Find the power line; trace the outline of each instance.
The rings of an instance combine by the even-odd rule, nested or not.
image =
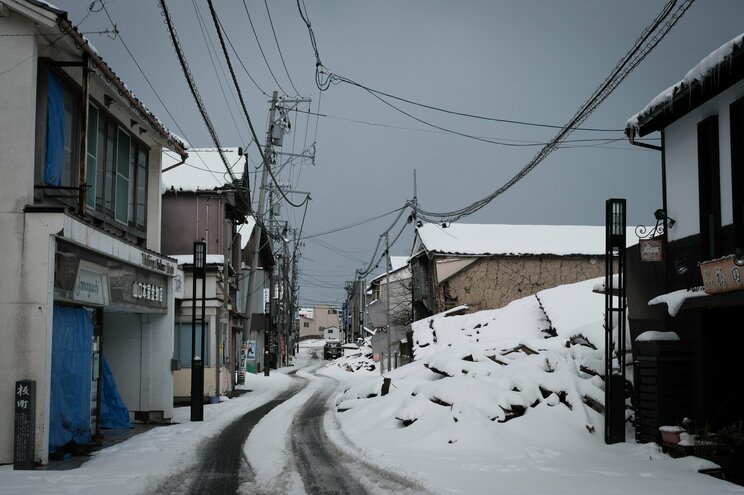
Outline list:
[[[269,8],[267,0],[264,0],[265,5],[269,21],[276,44],[282,63],[291,85],[295,91],[295,92],[299,97],[299,92],[295,86],[290,75],[285,62],[278,40]]]
[[[275,76],[269,64],[260,42],[245,1],[243,0],[243,5],[255,38],[257,42],[260,52],[267,67],[273,79],[282,93],[287,94],[287,93],[282,87]]]
[[[310,239],[345,230],[359,226],[395,213],[406,208],[408,206],[403,206],[403,207],[395,209],[391,211],[369,218],[339,227],[328,230],[322,232],[311,234],[306,236],[305,239]]]
[[[239,84],[232,65],[222,34],[221,24],[214,8],[212,0],[208,0],[211,15],[213,19],[220,43],[234,84],[244,113],[249,125],[251,133],[263,160],[265,166],[275,184],[276,184],[279,191],[287,203],[295,207],[300,207],[311,199],[308,194],[302,203],[296,204],[289,200],[282,190],[276,178],[271,170],[270,164],[268,158],[260,146],[257,135],[246,107]]]
[[[224,31],[224,35],[240,64],[251,81],[258,90],[264,95],[268,97],[268,93],[261,88],[247,69],[245,65],[240,57],[238,52],[235,48],[231,41],[229,36],[223,26],[222,29]]]
[[[179,40],[166,5],[165,0],[159,0],[162,12],[176,53],[192,94],[196,102],[198,108],[207,128],[217,148],[218,152],[229,175],[233,183],[236,181],[235,177],[222,150],[222,147],[213,125],[205,109],[187,62],[181,49]]]
[[[332,80],[343,82],[360,88],[375,95],[380,95],[413,105],[432,110],[453,115],[487,121],[542,128],[562,129],[562,126],[549,124],[531,122],[500,118],[483,116],[474,114],[450,110],[418,102],[375,89],[369,87],[345,77],[337,74],[332,74]],[[584,131],[603,132],[623,132],[623,129],[584,128],[580,126],[574,130]]]
[[[113,20],[104,3],[101,2],[103,10],[118,36],[117,36],[128,54],[154,94],[179,131],[188,142],[189,140],[188,136],[168,108],[139,63],[126,43],[122,34]],[[204,166],[204,170],[189,164],[185,164],[193,168],[209,172],[217,182],[221,182],[214,173],[208,166],[201,155],[198,150],[191,150],[197,156]],[[92,3],[89,8],[94,5]]]
[[[241,141],[244,141],[232,109],[232,105],[228,101],[227,94],[223,85],[222,80],[219,76],[220,71],[227,82],[228,78],[221,63],[215,61],[215,56],[213,56],[213,51],[216,56],[217,51],[214,47],[211,37],[208,36],[206,26],[198,6],[195,0],[192,0],[192,4],[194,8],[199,27],[206,46],[210,61],[215,72],[216,77],[230,116],[235,126],[236,133]],[[219,63],[219,70],[218,72],[217,65]],[[231,93],[234,101],[235,96]]]
[[[653,49],[676,23],[695,0],[685,0],[677,9],[660,31],[655,32],[669,16],[677,0],[670,0],[651,24],[645,29],[629,51],[621,59],[615,66],[607,77],[554,138],[534,156],[532,160],[506,183],[491,194],[460,209],[448,212],[432,212],[421,209],[413,204],[415,211],[424,219],[435,217],[451,222],[476,212],[488,204],[523,178],[539,164],[577,127],[594,111],[597,107]]]

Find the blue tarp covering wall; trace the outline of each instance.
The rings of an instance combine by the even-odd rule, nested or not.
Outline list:
[[[92,348],[93,326],[88,312],[81,308],[72,308],[54,305],[53,328],[49,441],[49,452],[51,453],[71,441],[80,444],[91,442],[90,425],[90,408],[92,368]]]
[[[119,428],[132,428],[128,409],[121,398],[119,393],[113,376],[105,358],[102,355],[101,392],[101,427],[110,429]]]
[[[74,308],[54,305],[53,328],[51,392],[49,436],[49,453],[54,452],[71,441],[77,444],[91,443],[91,417],[92,351],[93,325],[89,314],[84,308]],[[109,366],[102,355],[101,392],[101,428],[132,428],[128,410],[119,393]]]
[[[47,127],[46,150],[44,165],[44,183],[48,185],[61,186],[62,170],[64,158],[65,116],[64,103],[64,97],[61,79],[50,70],[48,80],[47,111]]]

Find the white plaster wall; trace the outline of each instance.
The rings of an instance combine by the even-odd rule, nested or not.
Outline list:
[[[2,94],[0,101],[0,171],[3,179],[0,185],[0,212],[12,212],[21,213],[25,205],[29,203],[33,195],[37,59],[35,55],[37,49],[36,36],[9,36],[1,38],[0,46],[0,86]],[[35,30],[32,24],[17,15],[13,14],[8,17],[0,17],[0,34],[33,34]]]
[[[13,397],[15,381],[25,379],[36,380],[36,413],[35,446],[37,460],[45,465],[48,460],[48,415],[50,399],[51,353],[53,306],[53,288],[55,240],[52,235],[62,227],[62,215],[46,213],[22,216],[5,214],[0,214],[0,228],[3,233],[0,243],[6,255],[0,258],[0,269],[3,276],[0,285],[0,326],[3,343],[0,347],[0,392],[5,397]],[[0,463],[13,462],[13,446],[14,404],[12,400],[5,400],[0,407]]]
[[[171,293],[171,298],[168,307],[168,314],[156,314],[142,315],[143,325],[142,336],[142,374],[141,397],[142,410],[149,411],[163,411],[163,419],[172,418],[173,408],[173,374],[170,368],[174,342],[173,335],[174,307]],[[172,285],[172,278],[168,283]]]
[[[37,381],[35,446],[37,461],[47,463],[48,427],[46,419],[49,407],[49,382],[51,362],[51,340],[52,300],[47,288],[53,273],[54,242],[49,233],[61,228],[55,215],[24,215],[23,209],[33,198],[34,149],[37,63],[36,54],[36,36],[6,36],[0,44],[0,85],[2,92],[0,99],[0,240],[0,272],[2,276],[0,286],[0,333],[3,343],[0,347],[0,394],[7,399],[13,396],[15,380],[29,379]],[[0,464],[13,462],[13,432],[14,404],[12,400],[0,401]],[[34,25],[14,13],[7,17],[0,17],[0,34],[34,34]]]
[[[104,330],[103,337],[103,351],[110,367],[120,394],[132,417],[132,411],[143,411],[140,390],[142,379],[141,366],[142,332],[140,315],[138,314],[104,312],[103,326]]]
[[[173,353],[173,334],[174,308],[172,296],[166,314],[148,314],[109,312],[104,312],[104,332],[103,345],[104,353],[113,373],[120,394],[132,417],[134,411],[157,412],[161,411],[164,419],[173,418],[173,373],[170,369],[170,364]]]
[[[668,232],[669,240],[672,241],[699,233],[699,207],[697,145],[697,123],[712,115],[718,115],[720,176],[721,188],[721,217],[722,225],[730,224],[733,218],[732,205],[729,105],[744,95],[744,80],[725,91],[715,98],[685,115],[665,129],[665,140],[667,176],[667,214],[677,222]]]

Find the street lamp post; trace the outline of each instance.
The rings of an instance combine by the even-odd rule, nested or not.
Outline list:
[[[191,351],[191,393],[190,402],[191,421],[203,421],[203,413],[204,378],[203,357],[196,355],[197,289],[197,278],[201,278],[202,282],[201,307],[201,315],[199,319],[201,326],[200,345],[202,356],[205,350],[205,330],[204,326],[205,308],[205,275],[206,253],[206,242],[195,240],[192,271],[192,328]]]

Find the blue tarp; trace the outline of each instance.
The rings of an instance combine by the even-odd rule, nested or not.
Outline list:
[[[102,355],[101,392],[101,427],[110,429],[117,428],[132,428],[128,409],[121,398],[119,393],[113,376],[106,360]]]
[[[64,157],[65,116],[64,103],[64,97],[61,80],[50,70],[48,80],[47,107],[47,126],[46,151],[44,165],[44,183],[48,185],[61,186],[62,172]]]
[[[71,441],[80,444],[91,442],[90,427],[92,352],[93,324],[87,311],[81,308],[72,308],[54,305],[53,324],[49,445],[50,454]]]

